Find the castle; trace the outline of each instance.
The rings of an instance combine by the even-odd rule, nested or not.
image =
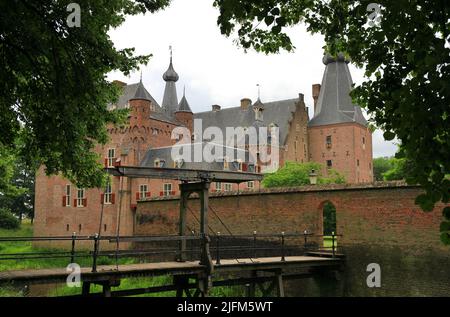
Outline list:
[[[326,175],[330,167],[344,174],[348,183],[368,183],[373,181],[372,164],[372,136],[359,106],[353,104],[349,94],[353,83],[346,60],[342,54],[336,58],[326,55],[323,59],[325,67],[322,83],[313,85],[314,115],[310,120],[302,93],[297,98],[268,102],[258,100],[253,103],[249,98],[243,98],[237,107],[223,108],[219,105],[213,105],[210,111],[194,113],[184,93],[179,102],[176,86],[179,76],[175,71],[171,56],[169,67],[162,77],[166,83],[162,105],[158,103],[144,86],[142,82],[131,84],[115,81],[122,89],[121,98],[109,109],[130,108],[128,123],[125,127],[108,126],[110,141],[105,145],[98,145],[94,150],[101,155],[104,167],[112,167],[119,162],[124,166],[137,166],[183,168],[188,164],[171,158],[171,148],[180,140],[172,137],[172,131],[177,128],[184,127],[191,131],[193,143],[198,136],[194,131],[194,121],[202,119],[202,130],[212,127],[218,127],[223,130],[227,127],[277,127],[279,131],[278,141],[279,161],[271,163],[273,169],[283,165],[285,161],[304,162],[317,162],[323,165],[322,173]],[[46,177],[42,166],[36,175],[35,222],[35,236],[68,235],[74,232],[80,235],[90,235],[99,231],[104,235],[115,235],[120,221],[120,235],[134,235],[135,221],[136,206],[139,201],[161,196],[175,196],[179,193],[177,181],[172,180],[115,178],[105,189],[88,189],[78,188],[59,175]],[[264,172],[265,166],[260,166],[256,163],[229,161],[225,159],[214,167],[237,171]],[[260,184],[248,182],[240,185],[224,183],[211,184],[211,192],[222,192],[240,190],[256,190]],[[101,208],[103,212],[102,228],[98,227]]]

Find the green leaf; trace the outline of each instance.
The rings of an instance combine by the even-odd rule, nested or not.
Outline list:
[[[394,139],[395,138],[395,134],[393,132],[387,131],[383,133],[383,136],[386,141],[390,141]]]
[[[269,26],[273,23],[274,19],[274,16],[266,16],[264,20],[267,26]]]
[[[450,207],[448,206],[444,208],[443,209],[443,216],[448,220],[450,220]]]
[[[417,196],[415,200],[415,203],[420,206],[423,210],[429,212],[433,210],[434,204],[434,203],[431,197],[427,194],[422,194],[418,196]]]
[[[440,232],[445,232],[450,231],[450,222],[444,221],[445,222],[441,222],[440,227]]]
[[[450,245],[450,234],[446,232],[442,232],[444,233],[441,233],[440,238],[442,242],[446,245]]]

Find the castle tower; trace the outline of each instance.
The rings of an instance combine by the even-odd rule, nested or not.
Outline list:
[[[162,105],[162,107],[166,114],[170,117],[174,117],[174,113],[178,110],[178,101],[176,87],[176,83],[179,78],[178,74],[175,72],[172,61],[172,50],[170,55],[170,63],[167,71],[163,74],[163,78],[166,83],[165,88]]]
[[[347,183],[364,183],[373,181],[372,164],[372,135],[368,128],[368,124],[363,115],[360,107],[352,102],[350,95],[353,83],[348,66],[349,61],[345,59],[344,55],[340,53],[336,59],[327,54],[323,59],[323,63],[326,65],[321,86],[314,85],[313,89],[320,90],[315,108],[314,117],[308,122],[308,130],[310,161],[321,163],[323,167],[323,174],[327,176],[330,167],[345,175]]]
[[[182,123],[190,130],[192,135],[193,129],[193,113],[187,100],[185,94],[185,88],[183,91],[183,96],[178,106],[178,108],[174,113],[176,120]]]
[[[150,122],[150,115],[154,106],[151,99],[151,96],[147,93],[141,79],[134,95],[129,101],[130,109],[129,121],[130,129],[130,138],[129,142],[133,143],[128,145],[133,152],[134,155],[129,155],[129,159],[128,163],[135,165],[138,165],[146,150],[149,142],[149,138],[145,128],[148,127]]]

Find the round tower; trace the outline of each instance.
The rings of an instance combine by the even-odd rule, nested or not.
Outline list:
[[[183,124],[184,125],[190,130],[191,134],[193,133],[193,113],[187,100],[185,94],[185,88],[183,91],[183,96],[179,104],[177,109],[174,114],[176,120]]]

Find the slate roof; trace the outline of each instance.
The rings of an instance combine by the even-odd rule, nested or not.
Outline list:
[[[353,82],[347,65],[349,61],[345,59],[341,53],[337,60],[329,55],[324,56],[323,61],[326,66],[324,73],[320,92],[315,110],[314,116],[308,123],[309,126],[318,126],[331,124],[355,122],[365,126],[368,124],[362,113],[361,108],[353,103],[350,94]]]
[[[171,118],[164,113],[163,110],[156,100],[150,94],[145,87],[142,82],[131,84],[123,87],[123,92],[120,96],[117,103],[114,106],[118,108],[126,108],[129,101],[133,99],[143,99],[151,101],[155,106],[155,111],[151,113],[150,117],[157,120],[178,124],[173,118]],[[109,109],[113,109],[113,105],[109,105]]]
[[[184,94],[179,104],[178,109],[177,111],[192,112],[192,111],[188,102]]]
[[[263,103],[263,119],[261,123],[255,123],[255,116],[254,107],[262,106],[257,102],[253,105],[249,106],[247,110],[242,110],[241,107],[224,108],[218,111],[211,111],[196,113],[194,113],[194,119],[203,119],[203,130],[210,126],[218,126],[225,135],[226,127],[239,127],[262,126],[269,127],[270,124],[275,124],[279,127],[280,133],[280,145],[284,145],[289,131],[290,122],[296,109],[296,105],[300,100],[296,98],[294,99],[290,99]]]
[[[130,99],[132,99],[135,97],[138,87],[141,83],[136,83],[132,84],[126,85],[122,88],[123,92],[120,96],[118,100],[114,105],[118,108],[125,108],[127,105]],[[158,103],[145,88],[142,84],[143,90],[144,88],[145,99],[149,100],[154,104],[157,109],[161,109],[161,108]],[[111,109],[112,105],[110,105]]]
[[[206,145],[217,146],[221,149],[223,156],[226,156],[227,150],[232,151],[232,155],[235,159],[239,158],[238,153],[243,157],[243,162],[255,162],[254,158],[251,158],[249,152],[244,150],[228,147],[209,142],[198,143],[192,143],[163,147],[149,149],[142,160],[140,164],[141,167],[155,167],[154,163],[156,159],[165,161],[164,167],[170,168],[174,168],[174,161],[172,158],[172,150],[173,148],[176,154],[173,158],[182,157],[177,154],[180,153],[186,153],[183,151],[189,151],[191,156],[191,162],[184,162],[181,168],[205,170],[224,170],[223,160],[219,159],[212,162],[208,162],[203,159],[201,162],[194,162],[194,150],[196,146],[201,146],[202,152]],[[233,163],[230,156],[229,169],[231,171],[238,171],[238,165],[236,164],[237,160]]]
[[[178,108],[178,100],[176,87],[176,83],[179,78],[173,67],[172,58],[171,56],[169,66],[167,70],[163,75],[163,78],[166,82],[164,94],[162,103],[162,107],[168,117],[173,117],[174,113]]]

